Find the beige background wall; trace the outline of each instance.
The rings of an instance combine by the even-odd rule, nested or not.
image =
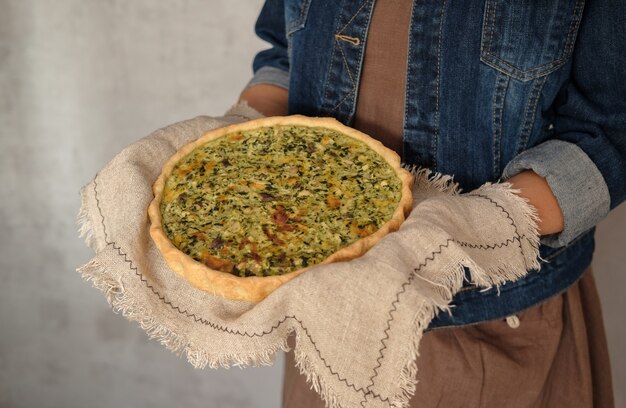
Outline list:
[[[108,160],[125,146],[161,126],[201,114],[219,115],[233,102],[250,75],[251,56],[264,45],[253,36],[253,23],[263,1],[193,0],[158,2],[146,0],[0,0],[0,407],[225,407],[278,407],[282,357],[274,367],[242,370],[198,371],[147,337],[136,325],[111,312],[102,295],[83,281],[73,269],[90,259],[90,250],[78,239],[74,220],[79,204],[78,192]],[[623,315],[626,308],[626,206],[622,206],[600,225],[595,269],[604,305],[612,357],[618,406],[626,405],[626,329]]]

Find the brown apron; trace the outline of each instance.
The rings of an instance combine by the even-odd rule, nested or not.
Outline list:
[[[421,341],[418,361],[418,386],[409,406],[422,408],[441,407],[547,407],[614,407],[611,372],[601,309],[592,272],[589,268],[579,282],[564,292],[539,305],[508,318],[460,328],[442,329],[425,334]],[[369,32],[359,90],[354,127],[377,138],[388,147],[401,154],[404,111],[404,94],[409,22],[412,0],[377,0]],[[324,402],[311,388],[295,366],[294,356],[291,351],[287,354],[283,389],[283,408],[324,408]]]
[[[497,320],[460,328],[442,329],[426,333],[421,341],[417,363],[418,370],[416,390],[409,407],[432,408],[476,407],[489,408],[493,407],[522,408],[588,407],[605,408],[614,407],[611,372],[601,309],[592,271],[588,269],[579,282],[562,295],[558,295],[541,304],[507,319]],[[320,397],[314,392],[295,366],[294,356],[292,352],[287,354],[283,390],[283,408],[323,408],[324,404]]]

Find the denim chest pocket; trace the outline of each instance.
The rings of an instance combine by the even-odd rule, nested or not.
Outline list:
[[[584,7],[584,0],[486,0],[481,41],[481,61],[495,69],[521,81],[527,81],[551,73],[565,64],[571,55]]]
[[[310,6],[312,0],[285,0],[284,4],[285,20],[286,25],[285,27],[287,36],[289,37],[297,31],[305,27],[308,13]]]

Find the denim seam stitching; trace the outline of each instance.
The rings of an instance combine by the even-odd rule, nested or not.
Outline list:
[[[480,57],[481,62],[482,62],[494,69],[511,77],[520,81],[525,82],[539,77],[548,75],[562,67],[564,65],[564,61],[560,61],[554,66],[542,71],[532,75],[518,75],[515,68],[508,68],[498,65],[498,61],[493,61],[493,59],[498,58],[491,55],[485,55]]]
[[[535,79],[531,92],[529,96],[526,108],[524,112],[524,122],[520,132],[519,143],[516,150],[516,156],[525,151],[535,123],[536,112],[539,100],[540,100],[543,88],[547,80],[547,76],[545,76],[540,79]]]
[[[347,24],[342,27],[342,29],[335,33],[335,42],[337,43],[335,47],[338,47],[342,55],[345,66],[352,84],[352,87],[331,110],[331,112],[335,112],[348,98],[352,96],[356,96],[357,90],[357,83],[354,79],[351,72],[350,66],[348,62],[344,51],[342,46],[339,42],[336,36],[340,34],[354,19],[361,11],[365,6],[371,2],[373,3],[374,0],[366,0],[351,18]],[[364,47],[359,47],[359,61],[363,60],[362,59]],[[364,31],[358,39],[362,44],[366,33]],[[370,9],[370,22],[371,20],[371,13],[373,10],[373,6],[371,11]]]
[[[434,136],[431,142],[432,160],[432,167],[437,169],[438,147],[438,143],[440,128],[440,84],[441,50],[441,46],[443,34],[443,23],[446,4],[446,0],[443,0],[441,6],[439,29],[437,43],[437,57],[435,91],[435,117]]]
[[[530,77],[527,77],[525,74],[546,68],[546,71],[558,65],[567,60],[565,56],[536,67],[531,68],[527,70],[523,70],[502,59],[491,52],[487,50],[486,56],[494,59],[505,65],[511,69],[520,74],[514,74],[520,77],[524,77],[531,78],[534,76],[540,76],[544,74],[544,72],[534,74]]]
[[[486,43],[487,31],[489,26],[490,12],[490,4],[491,4],[490,0],[487,0],[486,6],[483,17],[483,25],[481,39],[480,54],[482,55],[487,45]]]
[[[337,45],[334,44],[330,59],[329,68],[324,87],[324,105],[328,105],[330,85],[331,79],[334,75],[333,69],[335,60],[336,50]],[[332,113],[332,110],[327,111]],[[327,110],[329,108],[327,108],[323,110]]]
[[[340,105],[344,103],[346,99],[356,92],[356,86],[351,74],[350,68],[345,56],[345,54],[336,36],[341,34],[356,17],[361,10],[373,0],[365,0],[358,9],[352,16],[347,23],[342,26],[339,30],[334,33],[335,39],[332,53],[331,54],[331,60],[329,66],[330,67],[324,88],[324,94],[325,104],[328,105],[329,96],[328,98],[330,79],[334,74],[333,69],[334,65],[336,50],[339,47],[341,53],[352,84],[352,89],[345,94],[334,106],[323,109],[329,113],[332,113],[336,111]],[[359,38],[361,43],[363,42],[363,38]]]
[[[582,13],[584,6],[586,0],[577,0],[572,17],[570,24],[566,45],[564,49],[563,53],[570,54],[572,50],[575,43],[575,39],[578,28],[582,19]],[[567,52],[564,50],[567,49]]]
[[[330,112],[335,112],[346,100],[346,99],[354,94],[354,88],[353,88],[348,92],[347,92],[337,104],[332,108]]]
[[[356,102],[358,95],[360,85],[361,77],[361,72],[363,65],[365,54],[366,38],[369,31],[376,3],[376,0],[371,0],[371,5],[369,8],[369,12],[367,16],[367,23],[361,33],[360,42],[363,46],[359,48],[357,72],[360,74],[356,75],[356,82],[355,87],[353,91],[354,99],[349,115],[350,120],[354,117],[356,109]],[[365,3],[369,4],[370,0]]]
[[[409,124],[409,112],[410,78],[413,78],[413,64],[410,64],[410,58],[413,45],[413,36],[411,35],[414,22],[414,16],[416,7],[415,4],[417,3],[413,0],[411,8],[411,13],[408,31],[409,33],[408,38],[407,51],[406,49],[407,57],[406,70],[405,93],[404,108],[403,129],[402,158],[402,162],[406,161],[406,150],[404,145],[406,141],[406,135]]]
[[[355,87],[355,82],[348,62],[347,59],[345,52],[344,52],[342,44],[340,44],[338,39],[336,37],[335,40],[336,44],[337,42],[337,47],[338,47],[341,53],[344,63],[345,66],[353,88]]]
[[[351,89],[339,101],[331,110],[331,112],[335,112],[341,104],[343,104],[345,100],[355,92],[356,85],[352,75],[351,70],[344,51],[342,46],[335,37],[336,46],[340,51],[342,55],[343,61],[350,80],[352,85]]]
[[[365,0],[359,8],[353,15],[347,23],[336,33],[334,34],[341,34],[356,17],[366,4],[367,4],[372,0]]]
[[[489,44],[489,48],[487,49],[491,50],[493,47],[493,42],[495,27],[496,18],[497,6],[497,0],[493,2],[494,4],[493,9],[493,13],[491,16],[491,30]]]
[[[504,103],[509,83],[509,77],[502,73],[497,73],[495,89],[493,100],[492,123],[492,129],[493,143],[492,147],[493,153],[493,172],[495,177],[499,176],[501,164],[501,144],[502,128],[504,112]]]
[[[307,13],[310,6],[311,0],[309,0],[305,3],[303,3],[300,12],[298,19],[291,23],[287,29],[286,36],[290,36],[295,32],[303,28],[304,27],[304,23],[306,19],[304,14]]]

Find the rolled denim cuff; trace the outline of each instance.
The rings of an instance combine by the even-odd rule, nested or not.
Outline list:
[[[252,78],[248,83],[244,89],[246,89],[254,85],[261,84],[270,84],[278,86],[287,89],[289,88],[289,72],[280,69],[272,66],[263,66],[257,70]]]
[[[610,195],[606,182],[597,167],[585,152],[575,144],[559,140],[550,140],[523,152],[508,163],[503,172],[503,178],[507,179],[523,171],[529,169],[545,178],[557,200],[564,216],[564,229],[561,233],[543,236],[540,242],[551,247],[557,247],[566,246],[578,236],[593,227],[608,214],[610,207]]]

